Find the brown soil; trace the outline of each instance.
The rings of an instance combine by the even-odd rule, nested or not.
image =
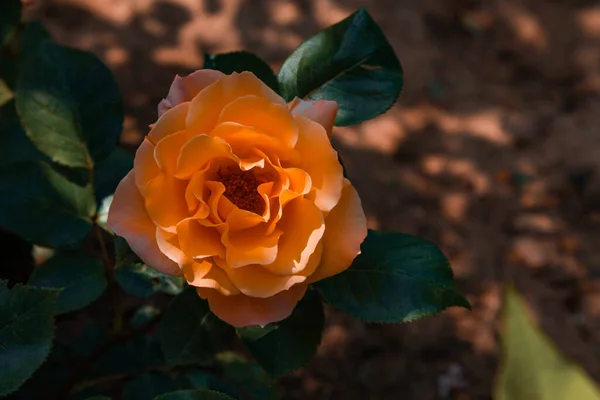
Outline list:
[[[126,102],[127,114],[123,143],[134,149],[156,117],[156,107],[176,73],[182,75],[200,67],[203,54],[245,49],[260,55],[277,68],[293,48],[304,39],[361,7],[366,7],[381,26],[404,65],[406,82],[399,104],[382,117],[359,126],[337,130],[334,141],[361,196],[373,228],[413,233],[437,242],[451,260],[460,286],[473,304],[473,312],[454,308],[434,317],[406,325],[366,325],[339,313],[328,311],[328,327],[318,355],[308,366],[281,381],[287,399],[490,399],[498,352],[497,336],[502,281],[513,280],[528,299],[545,329],[566,353],[582,363],[595,379],[600,379],[600,177],[600,4],[593,0],[459,0],[446,3],[438,0],[307,0],[289,1],[245,0],[46,0],[40,12],[57,41],[96,52],[115,72]]]

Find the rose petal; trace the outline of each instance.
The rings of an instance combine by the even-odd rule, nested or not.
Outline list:
[[[189,284],[198,288],[205,288],[219,293],[225,296],[230,296],[239,294],[240,292],[237,288],[231,281],[225,272],[219,267],[213,263],[209,271],[205,275],[201,276],[203,271],[199,271],[188,269],[184,271],[185,276]]]
[[[240,97],[252,95],[266,98],[272,102],[285,107],[286,105],[282,98],[278,95],[253,74],[249,72],[242,72],[223,76],[214,83],[203,90],[192,100],[186,123],[188,129],[199,134],[208,133],[214,128],[221,112],[225,106]]]
[[[148,215],[144,207],[144,201],[135,184],[134,174],[131,170],[117,187],[112,204],[109,210],[107,225],[112,231],[126,240],[133,251],[149,266],[163,273],[170,275],[180,275],[181,271],[178,265],[161,252],[156,241],[156,227]]]
[[[147,137],[154,145],[167,136],[179,131],[187,129],[185,124],[190,104],[189,102],[178,104],[178,105],[171,109],[170,109],[160,116],[156,123],[152,125],[152,128],[148,134]]]
[[[257,298],[246,296],[242,294],[234,296],[225,296],[214,290],[208,289],[197,289],[198,293],[202,298],[207,299],[211,310],[218,318],[235,327],[242,327],[255,325],[264,326],[270,323],[280,321],[290,316],[297,303],[304,295],[308,285],[300,284],[292,287],[288,290],[279,293],[269,298]]]
[[[276,138],[291,148],[295,146],[298,136],[298,129],[295,122],[287,108],[278,104],[273,103],[268,99],[255,96],[245,96],[237,99],[228,104],[223,110],[220,115],[217,124],[225,122],[232,122],[253,128],[271,137]]]
[[[204,135],[198,135],[187,142],[181,149],[181,151],[176,153],[179,157],[175,176],[181,179],[188,179],[196,172],[204,168],[213,159],[221,157],[228,157],[233,158],[231,148],[227,142],[221,138]]]
[[[158,108],[158,113],[159,117],[169,109],[183,102],[186,102],[191,100],[202,90],[224,75],[219,71],[207,69],[203,69],[194,72],[184,77],[176,76],[171,86],[167,97],[160,102]]]
[[[200,259],[215,256],[223,257],[225,254],[225,248],[222,243],[220,233],[213,227],[208,227],[204,226],[194,219],[186,219],[177,224],[177,232],[179,236],[179,242],[184,253],[188,256],[195,259]]]
[[[338,108],[337,102],[328,100],[307,101],[297,97],[287,104],[292,114],[300,115],[320,124],[324,127],[329,137],[331,136],[333,125],[337,114]]]
[[[178,237],[177,235],[163,230],[159,228],[156,231],[156,238],[157,244],[161,252],[165,255],[170,259],[178,264],[181,268],[186,265],[193,263],[193,260],[189,257],[181,250]]]
[[[277,244],[282,232],[276,229],[269,236],[265,232],[267,226],[264,224],[240,231],[232,231],[234,224],[228,224],[221,238],[222,242],[226,248],[226,262],[228,267],[233,269],[253,264],[259,264],[264,265],[272,263],[276,259],[278,250]]]
[[[133,170],[135,175],[135,182],[141,194],[145,196],[146,190],[146,185],[160,174],[160,169],[154,157],[155,146],[146,137],[138,148],[135,155],[134,162],[134,166]]]
[[[345,178],[344,186],[341,199],[337,206],[329,213],[325,220],[325,224],[326,228],[323,237],[323,253],[320,265],[313,275],[309,276],[309,283],[323,279],[341,272],[347,269],[351,264],[354,259],[360,252],[360,246],[367,235],[367,227],[366,218],[358,194],[349,181]]]
[[[185,199],[186,182],[177,179],[165,174],[161,174],[147,184],[146,190],[145,207],[150,217],[156,225],[169,232],[176,233],[176,225],[185,218],[190,216]]]
[[[155,159],[161,170],[170,175],[175,175],[176,170],[178,163],[178,158],[182,150],[191,138],[189,132],[184,130],[172,134],[164,138],[157,143],[154,153]]]
[[[212,261],[208,260],[200,260],[184,265],[182,269],[184,276],[189,285],[193,286],[197,286],[202,285],[204,279],[209,273],[213,267],[217,268]]]
[[[227,142],[231,147],[233,154],[242,159],[250,158],[259,161],[263,159],[258,155],[257,150],[263,153],[272,161],[276,159],[285,160],[296,160],[300,157],[295,150],[287,146],[277,138],[265,134],[251,127],[232,122],[223,122],[216,127],[211,133],[212,136],[220,138]],[[242,169],[247,170],[257,165],[255,162],[254,165],[248,165]],[[264,162],[257,166],[264,167]]]
[[[305,170],[311,177],[314,192],[314,202],[323,212],[328,212],[336,205],[340,198],[343,184],[343,168],[339,162],[337,152],[334,150],[326,133],[322,126],[302,116],[295,116],[297,122],[300,128],[300,134],[296,149],[299,153],[306,156],[301,158],[300,165],[295,165]]]
[[[277,259],[271,264],[265,265],[265,269],[277,275],[288,275],[295,274],[303,270],[320,241],[326,228],[324,223],[324,219],[321,211],[316,207],[312,201],[302,198],[297,198],[286,205],[283,211],[283,215],[276,227],[284,232],[279,241]]]

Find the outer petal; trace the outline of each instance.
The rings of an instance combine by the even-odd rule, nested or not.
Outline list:
[[[135,155],[134,162],[134,166],[133,170],[135,175],[135,182],[141,194],[145,196],[146,190],[146,185],[160,174],[160,169],[156,162],[154,155],[155,147],[149,139],[145,138],[144,140],[138,148]]]
[[[186,102],[180,104],[161,115],[155,124],[152,125],[152,128],[147,137],[154,144],[158,143],[161,139],[178,131],[185,130],[186,126],[185,123],[189,108],[190,102]]]
[[[109,211],[107,225],[115,233],[125,238],[132,250],[149,266],[163,273],[170,275],[180,275],[181,271],[178,265],[161,252],[156,242],[156,227],[148,215],[144,207],[144,201],[135,184],[134,174],[131,170],[120,183],[115,192],[114,199]]]
[[[300,115],[316,122],[323,126],[327,132],[328,136],[331,137],[333,125],[337,114],[338,108],[337,102],[327,100],[307,101],[297,97],[287,104],[291,112],[296,115]]]
[[[297,198],[286,205],[283,211],[283,216],[277,225],[277,229],[281,229],[284,232],[279,241],[277,257],[273,263],[265,266],[265,268],[274,274],[281,275],[289,275],[298,273],[304,269],[309,259],[314,252],[321,239],[326,228],[325,227],[323,216],[320,210],[316,207],[312,201],[302,198]]]
[[[228,276],[235,285],[243,294],[254,297],[265,298],[273,296],[282,291],[287,290],[294,285],[306,281],[306,277],[299,275],[283,276],[273,274],[257,264],[243,266],[236,268],[231,268],[221,259],[216,258],[215,262],[225,270]]]
[[[210,289],[211,292],[214,291],[226,296],[233,296],[239,294],[240,292],[237,288],[231,281],[223,270],[212,263],[212,265],[206,273],[204,267],[197,269],[186,268],[184,271],[184,275],[189,284],[198,288]]]
[[[225,296],[214,290],[201,288],[197,289],[199,295],[203,298],[207,299],[212,312],[225,322],[235,327],[242,327],[256,325],[264,326],[270,323],[280,321],[290,316],[297,303],[304,295],[308,286],[304,284],[300,284],[292,287],[288,290],[281,292],[274,296],[267,298],[257,298],[246,296],[242,294],[234,296]]]
[[[176,233],[176,225],[190,215],[185,198],[186,181],[182,181],[164,174],[161,174],[156,178],[147,184],[146,191],[145,206],[149,216],[156,225],[171,233]]]
[[[226,105],[241,97],[251,95],[267,98],[272,102],[285,107],[286,105],[282,98],[278,95],[253,74],[249,72],[243,72],[223,76],[213,84],[201,91],[191,102],[190,108],[186,122],[187,128],[198,134],[209,133],[215,126],[221,112]]]
[[[154,153],[155,160],[161,170],[170,175],[175,175],[179,155],[182,149],[190,139],[190,134],[184,130],[172,134],[159,141],[156,145]]]
[[[163,230],[159,228],[156,231],[156,236],[157,244],[161,252],[165,255],[170,259],[178,264],[182,268],[186,265],[193,263],[193,260],[187,256],[185,254],[180,248],[179,240],[177,235]]]
[[[305,170],[311,176],[313,188],[315,189],[314,202],[322,211],[327,212],[331,210],[339,201],[343,184],[343,168],[339,162],[337,153],[333,148],[324,128],[320,125],[304,117],[296,115],[295,117],[300,127],[300,134],[296,149],[302,155],[299,167]]]
[[[341,199],[337,206],[329,213],[325,220],[326,229],[323,238],[323,252],[320,265],[315,272],[308,280],[311,283],[323,279],[341,272],[347,269],[351,264],[354,259],[360,252],[360,246],[367,235],[367,226],[366,219],[359,196],[354,188],[348,180],[344,178],[344,186]]]
[[[202,90],[206,87],[211,84],[224,75],[224,74],[219,71],[207,69],[203,69],[194,72],[184,77],[176,76],[171,86],[167,97],[160,102],[158,108],[158,113],[159,117],[169,109],[183,102],[190,101]]]

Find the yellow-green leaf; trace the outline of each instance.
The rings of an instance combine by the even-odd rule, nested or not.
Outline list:
[[[510,287],[506,291],[504,299],[504,324],[502,338],[502,353],[501,367],[497,378],[494,399],[499,400],[600,400],[600,392],[595,384],[585,371],[578,365],[565,357],[551,340],[532,320],[525,306],[524,301],[514,288]]]

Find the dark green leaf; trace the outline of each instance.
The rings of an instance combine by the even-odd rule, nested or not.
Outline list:
[[[142,326],[150,322],[161,313],[161,310],[151,305],[143,305],[137,310],[131,318],[130,322],[131,328],[137,328]]]
[[[36,49],[26,58],[17,82],[16,99],[17,109],[26,132],[37,148],[56,162],[65,166],[91,169],[95,162],[102,160],[115,148],[122,128],[123,116],[121,100],[117,85],[109,69],[98,59],[90,53],[60,46],[48,40],[41,40]]]
[[[48,247],[55,247],[75,243],[84,237],[90,230],[92,226],[92,219],[96,208],[93,192],[90,186],[82,187],[71,182],[44,163],[23,163],[0,168],[0,226],[12,231],[37,244]]]
[[[194,390],[182,390],[161,395],[155,398],[154,400],[234,400],[233,398],[222,393],[206,389],[196,389]]]
[[[20,20],[21,14],[21,0],[2,0],[2,10],[0,13],[0,47],[6,44],[13,34]]]
[[[27,286],[16,286],[9,290],[4,282],[0,282],[0,396],[7,395],[23,384],[44,361],[48,355],[51,347],[54,333],[54,307],[57,291],[49,289],[43,289]]]
[[[243,357],[239,353],[229,352],[223,352],[218,355],[217,358],[223,370],[223,375],[226,380],[233,383],[237,389],[236,392],[242,394],[241,398],[245,399],[262,400],[273,400],[278,398],[272,381],[269,376],[263,368],[255,362],[250,362]],[[214,388],[220,391],[225,391]]]
[[[105,197],[113,194],[118,184],[133,167],[133,155],[129,152],[121,148],[116,148],[104,159],[96,163],[94,170],[94,186],[96,197],[96,201],[100,204]]]
[[[565,357],[550,338],[536,325],[529,315],[523,300],[513,287],[508,287],[505,293],[503,308],[502,358],[501,365],[496,382],[495,394],[494,398],[500,400],[561,400],[565,399],[582,400],[600,400],[600,390],[592,379],[581,367]]]
[[[238,333],[256,360],[272,377],[277,378],[288,372],[298,368],[310,360],[314,355],[320,343],[324,324],[324,316],[321,301],[318,295],[310,290],[296,307],[291,316],[280,322],[268,325],[264,328],[268,333],[258,336],[256,331],[260,327],[242,328],[237,328]],[[276,325],[274,329],[269,325]]]
[[[403,70],[392,48],[379,27],[365,9],[360,9],[349,17],[317,34],[300,45],[282,65],[278,78],[279,84],[283,97],[289,101],[296,96],[310,100],[335,100],[340,107],[334,124],[341,126],[354,124],[371,119],[388,110],[397,100],[403,84]]]
[[[349,269],[337,275],[314,284],[326,302],[335,308],[347,312],[364,321],[384,323],[410,321],[439,312],[448,307],[455,306],[470,308],[469,304],[461,295],[454,284],[452,271],[447,259],[435,245],[422,239],[405,234],[370,231],[361,248],[362,252],[354,261]]]
[[[115,278],[123,290],[130,294],[140,297],[148,297],[156,293],[161,292],[168,294],[175,295],[182,292],[185,282],[184,278],[166,275],[159,272],[143,264],[130,264],[119,267],[115,271]]]
[[[277,78],[271,68],[266,62],[254,54],[244,51],[239,51],[228,53],[211,55],[207,54],[205,58],[204,68],[218,70],[226,74],[230,74],[236,72],[250,71],[276,92],[278,92],[278,85]]]
[[[85,307],[97,299],[104,291],[107,285],[104,264],[99,260],[89,256],[82,252],[60,253],[51,258],[35,269],[29,280],[30,285],[38,287],[46,287],[61,290],[56,302],[56,313],[61,314],[77,310]]]
[[[142,333],[129,340],[110,347],[97,358],[88,373],[86,374],[85,379],[96,379],[100,376],[109,376],[135,373],[145,371],[150,368],[164,367],[164,360],[161,353],[159,341],[156,334],[152,333]]]
[[[11,164],[30,161],[41,161],[45,159],[44,155],[37,150],[31,141],[27,138],[16,113],[15,105],[14,101],[11,101],[0,108],[0,167],[4,167]]]
[[[198,369],[193,369],[188,371],[183,378],[182,383],[182,388],[185,389],[190,388],[199,389],[203,388],[212,390],[226,394],[235,398],[239,398],[238,391],[234,386],[215,375],[206,371]]]
[[[111,400],[110,397],[101,395],[94,395],[96,396],[89,397],[85,400]]]
[[[116,268],[126,267],[132,264],[138,264],[142,263],[141,259],[131,250],[126,240],[119,236],[115,235],[114,238],[115,256]]]
[[[168,376],[162,373],[151,372],[153,373],[146,373],[139,376],[124,387],[122,395],[122,400],[149,400],[159,395],[177,390],[178,388],[175,382]]]
[[[185,291],[176,297],[171,303],[161,323],[159,330],[162,349],[166,360],[169,365],[181,365],[203,363],[209,362],[224,342],[228,340],[233,332],[232,328],[220,320],[210,312],[207,302],[200,298],[193,287],[188,287]]]

